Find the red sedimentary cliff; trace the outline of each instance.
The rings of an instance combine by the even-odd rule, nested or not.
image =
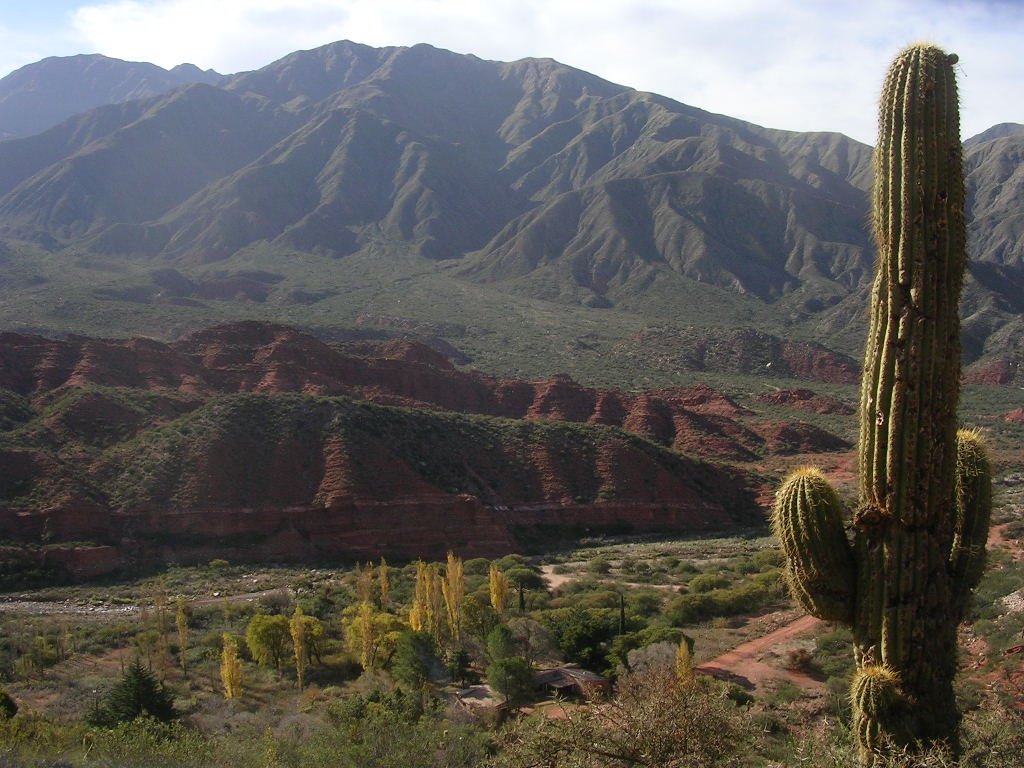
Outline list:
[[[85,574],[144,558],[195,562],[212,558],[307,561],[386,555],[397,557],[438,556],[450,547],[466,555],[498,554],[516,548],[514,532],[545,525],[580,530],[694,530],[744,525],[759,519],[750,476],[709,463],[705,459],[749,460],[767,452],[842,447],[841,441],[805,425],[745,423],[750,414],[720,393],[703,386],[633,393],[587,388],[560,374],[541,382],[504,379],[455,368],[445,356],[422,344],[400,341],[329,344],[296,329],[253,322],[211,328],[169,345],[149,340],[52,339],[0,333],[0,406],[31,425],[0,451],[0,537],[35,547],[48,564]],[[77,540],[94,546],[52,546]]]

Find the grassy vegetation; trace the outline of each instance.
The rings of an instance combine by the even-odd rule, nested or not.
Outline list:
[[[50,253],[26,243],[13,246],[0,291],[0,328],[24,332],[119,337],[138,334],[169,341],[213,324],[244,319],[268,320],[311,329],[335,338],[344,333],[441,337],[466,355],[474,368],[494,373],[538,379],[560,370],[587,384],[634,389],[690,383],[704,376],[674,364],[637,366],[630,339],[653,324],[668,329],[702,325],[746,326],[791,337],[801,335],[761,301],[670,275],[671,285],[657,284],[643,302],[624,301],[621,307],[597,309],[557,300],[542,300],[534,289],[508,290],[458,277],[461,262],[441,263],[409,254],[403,244],[379,241],[343,259],[277,250],[258,243],[226,261],[198,267],[176,266],[182,279],[200,285],[235,275],[265,275],[266,300],[239,300],[231,292],[215,299],[199,295],[179,296],[162,286],[164,265],[70,251]],[[294,300],[296,296],[322,297],[312,302]]]
[[[29,613],[0,613],[0,684],[21,707],[16,717],[0,724],[0,758],[17,765],[49,765],[60,759],[70,765],[319,765],[525,765],[542,745],[524,732],[540,728],[578,761],[566,765],[620,765],[611,758],[591,764],[576,736],[587,732],[596,744],[615,736],[598,705],[580,705],[562,725],[487,717],[473,720],[443,697],[457,686],[449,673],[451,637],[442,636],[426,689],[411,691],[393,678],[394,657],[384,653],[379,664],[363,670],[348,627],[368,589],[379,604],[380,578],[367,582],[366,569],[259,568],[216,562],[200,567],[174,567],[146,579],[28,591],[17,598],[53,609],[24,607]],[[489,562],[480,558],[463,563],[466,598],[460,679],[483,680],[495,650],[487,636],[498,623],[508,626],[513,650],[537,666],[572,660],[620,680],[622,707],[634,685],[654,696],[645,664],[670,663],[682,638],[691,637],[698,665],[746,639],[754,638],[796,615],[779,585],[780,556],[771,538],[752,536],[679,540],[596,540],[533,562],[511,555],[494,564],[524,589],[521,614],[515,586],[504,618],[489,605]],[[824,626],[815,633],[773,650],[766,662],[779,676],[748,688],[711,680],[680,696],[724,730],[744,733],[717,764],[850,766],[847,689],[852,663],[848,631]],[[1024,580],[1023,563],[997,553],[977,596],[971,631],[990,649],[982,666],[968,662],[962,701],[968,709],[967,766],[1003,766],[998,755],[1012,748],[1021,726],[1012,713],[1014,658],[1000,654],[1021,630],[1024,613],[1006,602]],[[322,621],[326,634],[300,691],[287,661],[281,673],[252,661],[245,644],[246,627],[255,614],[292,614],[296,606]],[[171,689],[180,718],[171,725],[142,720],[106,729],[85,724],[87,716],[135,657],[151,668]],[[374,608],[404,622],[415,592],[417,565],[393,563],[388,569],[388,609]],[[223,634],[239,637],[244,677],[242,698],[225,703],[218,672]],[[188,638],[183,649],[175,632],[172,606],[179,595],[188,607]],[[682,748],[694,765],[706,745],[688,739]],[[961,765],[938,753],[915,765]],[[794,672],[811,682],[806,687],[784,676]],[[998,747],[982,755],[982,742]],[[184,652],[188,674],[179,665]]]

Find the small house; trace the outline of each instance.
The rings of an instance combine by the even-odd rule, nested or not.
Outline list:
[[[584,669],[577,664],[567,664],[555,668],[538,671],[535,675],[535,682],[538,688],[551,694],[566,698],[573,697],[587,699],[606,696],[610,693],[611,687],[607,679],[593,672]]]

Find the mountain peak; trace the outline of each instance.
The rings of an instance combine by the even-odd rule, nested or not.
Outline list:
[[[224,77],[212,70],[203,71],[191,64],[182,64],[169,71],[151,63],[125,61],[98,54],[78,54],[71,56],[46,58],[18,69],[0,80],[0,139],[14,138],[36,134],[58,124],[73,115],[102,106],[155,96],[182,85],[194,82],[218,84]]]
[[[984,131],[963,141],[965,147],[972,147],[985,142],[997,139],[1024,134],[1024,124],[1010,122],[1006,122],[995,125]]]

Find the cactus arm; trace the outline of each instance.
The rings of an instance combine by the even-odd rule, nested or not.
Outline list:
[[[991,486],[991,468],[983,442],[977,432],[970,430],[960,430],[957,434],[957,465],[958,473],[956,522],[950,556],[950,568],[954,576],[958,598],[963,602],[980,581],[985,566],[985,549],[991,516],[992,501]]]
[[[772,520],[773,528],[785,554],[787,580],[794,598],[811,614],[824,620],[851,623],[854,615],[854,596],[855,572],[852,551],[843,528],[841,504],[835,492],[817,468],[802,468],[793,472],[778,490]]]
[[[900,677],[895,670],[888,666],[871,664],[863,667],[857,671],[852,682],[850,695],[853,714],[852,724],[861,752],[860,756],[863,763],[870,764],[875,756],[885,748],[890,740],[900,740],[895,734],[904,735],[912,731],[908,719],[912,711],[901,689]]]

